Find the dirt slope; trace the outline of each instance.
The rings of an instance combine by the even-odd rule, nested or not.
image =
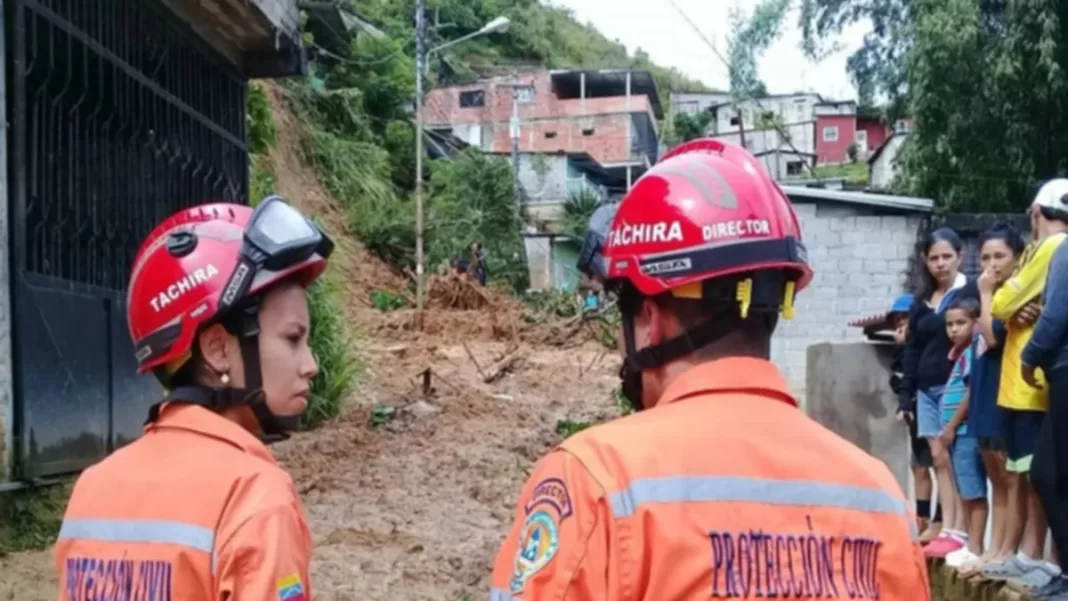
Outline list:
[[[399,601],[408,600],[458,601],[487,595],[492,560],[507,529],[515,497],[533,461],[560,439],[554,430],[558,419],[596,421],[616,414],[610,391],[617,384],[618,359],[595,343],[540,346],[523,341],[543,339],[521,330],[514,306],[501,299],[482,311],[428,311],[424,333],[413,332],[411,311],[382,314],[370,308],[367,295],[375,288],[402,290],[405,281],[367,253],[358,242],[346,236],[344,212],[300,159],[299,133],[278,89],[269,89],[279,123],[278,147],[271,157],[280,193],[321,217],[340,244],[334,267],[344,278],[348,295],[347,316],[360,332],[358,352],[368,370],[342,418],[273,448],[280,461],[291,471],[304,502],[316,548],[311,572],[315,600]],[[0,600],[43,601],[55,599],[56,577],[47,551],[0,558]],[[377,427],[369,425],[375,405],[393,407],[396,417]],[[504,358],[518,357],[499,379],[484,383]],[[424,395],[420,373],[431,370],[431,389]]]

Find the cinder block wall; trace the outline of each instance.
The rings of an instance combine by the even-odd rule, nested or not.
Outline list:
[[[815,343],[862,339],[860,329],[846,326],[851,319],[885,311],[894,296],[903,292],[910,257],[915,251],[916,238],[923,216],[874,216],[862,207],[826,203],[822,204],[794,204],[815,276],[809,287],[799,295],[796,316],[792,321],[781,320],[772,347],[772,358],[784,373],[797,395],[803,399],[806,391],[806,355],[808,347]]]

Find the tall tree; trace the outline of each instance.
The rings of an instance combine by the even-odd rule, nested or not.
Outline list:
[[[790,4],[790,0],[763,0],[748,17],[737,5],[730,12],[730,25],[732,33],[728,36],[728,72],[730,84],[730,90],[736,101],[742,101],[767,95],[766,87],[759,77],[758,62],[762,55],[779,37],[784,19]]]
[[[903,148],[901,185],[904,191],[933,198],[944,211],[1015,211],[1026,205],[1038,181],[1063,173],[1068,166],[1068,107],[1064,96],[1068,85],[1068,40],[1062,25],[1068,17],[1068,5],[1052,0],[803,0],[801,22],[809,52],[815,52],[849,24],[868,17],[875,27],[861,48],[849,58],[849,69],[863,100],[878,93],[889,100],[890,117],[911,114],[915,124]]]

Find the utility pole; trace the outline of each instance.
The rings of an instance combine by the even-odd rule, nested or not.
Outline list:
[[[424,193],[423,170],[424,151],[423,128],[424,77],[426,62],[426,41],[425,0],[415,0],[416,46],[416,99],[415,103],[416,121],[415,142],[416,146],[415,173],[416,234],[417,326],[420,330],[423,324],[425,301],[424,216]]]
[[[739,107],[736,111],[737,120],[738,120],[740,139],[740,143],[743,148],[747,148],[746,143],[745,133],[745,129],[743,117],[743,111]]]
[[[516,224],[520,229],[521,239],[523,231],[522,204],[522,190],[520,178],[520,159],[519,150],[522,126],[519,113],[520,93],[523,89],[531,89],[533,86],[528,86],[520,82],[518,73],[513,73],[511,82],[502,84],[502,87],[512,87],[512,112],[509,123],[509,132],[511,143],[511,158],[513,169],[513,190],[515,202]],[[525,242],[521,246],[521,254],[524,264],[528,263]]]

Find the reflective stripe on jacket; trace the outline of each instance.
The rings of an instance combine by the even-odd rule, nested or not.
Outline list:
[[[73,490],[54,552],[59,577],[59,601],[117,600],[130,601],[256,600],[305,601],[311,598],[308,579],[311,539],[291,477],[277,464],[265,446],[241,427],[201,407],[173,405],[164,408],[157,422],[147,427],[144,436],[82,473]]]
[[[696,366],[675,380],[656,407],[573,435],[539,462],[521,493],[513,525],[497,557],[492,582],[491,600],[683,601],[709,598],[880,599],[884,601],[926,601],[930,600],[925,564],[905,497],[886,466],[802,414],[779,373],[768,361],[735,357]]]

